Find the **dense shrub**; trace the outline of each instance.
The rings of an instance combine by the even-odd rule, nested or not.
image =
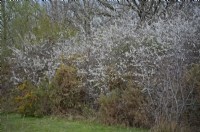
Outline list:
[[[111,78],[113,79],[109,81],[109,86],[110,92],[105,95],[101,95],[99,100],[100,106],[100,110],[99,112],[101,121],[107,124],[122,124],[127,126],[148,127],[148,117],[145,111],[145,108],[146,100],[142,92],[141,91],[140,87],[130,81],[124,81],[120,78]]]
[[[36,109],[37,111],[36,104],[38,102],[38,98],[35,92],[36,87],[29,81],[24,81],[22,84],[18,85],[17,90],[18,93],[16,98],[15,99],[17,106],[17,111],[21,114],[25,116],[34,116]]]
[[[81,80],[77,74],[77,70],[75,66],[71,65],[68,66],[68,65],[61,64],[59,68],[57,69],[55,77],[53,78],[51,92],[51,98],[55,107],[54,112],[62,113],[63,114],[74,114],[72,113],[80,114],[82,106],[84,106],[84,96],[85,94],[81,86],[80,87]]]
[[[23,115],[28,116],[40,116],[52,114],[81,114],[82,112],[82,108],[85,108],[84,110],[86,110],[86,104],[85,106],[84,98],[85,94],[81,86],[81,81],[78,75],[77,74],[77,70],[74,66],[70,65],[66,65],[62,64],[57,70],[55,76],[51,81],[47,79],[41,80],[41,82],[37,85],[39,86],[34,86],[30,81],[26,81],[17,86],[17,95],[15,99],[17,106],[17,111]]]
[[[13,86],[14,88],[12,81],[12,77],[11,68],[12,66],[6,58],[8,56],[9,52],[7,49],[4,53],[4,55],[1,51],[1,47],[2,48],[0,45],[0,113],[1,111],[6,112],[12,112],[13,110],[13,100],[12,102],[13,98],[12,96]],[[9,100],[9,104],[8,102]]]
[[[191,97],[190,95],[190,100],[188,100],[187,105],[187,109],[185,113],[185,114],[187,117],[186,119],[190,125],[195,126],[199,126],[200,124],[200,65],[198,64],[194,64],[189,70],[187,74],[186,75],[186,80],[187,84],[186,86],[190,88],[191,90],[192,88]]]
[[[1,91],[0,92],[0,112],[5,113],[11,113],[16,111],[16,107],[14,106],[16,106],[14,100],[15,94],[16,96],[15,90],[11,89],[5,89]]]
[[[51,101],[49,95],[50,91],[50,84],[45,80],[44,80],[37,86],[33,85],[30,81],[25,81],[19,85],[15,91],[16,92],[14,96],[15,96],[15,99],[17,110],[21,115],[26,116],[35,116],[40,117],[46,115],[48,115],[52,113],[52,107],[53,105]]]
[[[43,79],[38,86],[36,90],[36,95],[38,99],[36,104],[35,105],[37,109],[36,108],[35,115],[40,116],[49,115],[53,113],[53,103],[50,97],[51,89],[51,85],[49,80],[47,79]]]

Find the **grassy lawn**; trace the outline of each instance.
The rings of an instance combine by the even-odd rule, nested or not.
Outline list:
[[[23,118],[19,115],[15,114],[11,114],[7,115],[0,115],[0,132],[2,131],[3,132],[144,132],[146,131],[142,129],[132,128],[126,128],[115,126],[108,126],[102,125],[95,123],[80,121],[70,121],[66,119],[57,118],[53,117],[35,118],[27,117]]]

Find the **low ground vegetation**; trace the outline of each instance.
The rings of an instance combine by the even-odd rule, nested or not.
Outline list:
[[[145,132],[148,130],[142,129],[132,128],[128,128],[117,126],[108,126],[93,122],[89,121],[78,121],[67,119],[66,119],[55,117],[36,118],[32,117],[21,118],[21,116],[19,115],[14,114],[11,114],[7,115],[0,115],[0,120],[1,118],[0,125],[0,131],[13,132],[42,132],[46,131],[51,132],[66,132],[64,131],[71,132],[94,132],[92,131],[101,132],[114,132],[112,131],[119,132]]]

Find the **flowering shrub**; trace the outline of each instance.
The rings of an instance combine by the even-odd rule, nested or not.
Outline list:
[[[56,105],[56,109],[60,112],[66,113],[70,108],[80,109],[80,104],[84,101],[79,97],[84,97],[93,107],[101,94],[105,94],[102,98],[102,109],[106,115],[109,115],[110,119],[104,118],[111,123],[122,123],[134,125],[142,125],[146,124],[140,120],[143,115],[146,122],[146,114],[137,113],[143,104],[143,93],[147,99],[147,113],[150,113],[152,122],[157,123],[163,118],[169,121],[180,121],[182,116],[188,108],[187,102],[196,100],[191,95],[193,88],[184,86],[188,85],[184,79],[185,72],[190,68],[192,63],[199,64],[199,37],[200,29],[199,25],[200,21],[199,6],[193,6],[193,9],[189,4],[180,11],[174,10],[171,16],[168,14],[164,20],[160,18],[155,21],[151,21],[151,24],[147,23],[139,24],[140,20],[125,13],[120,17],[114,17],[107,23],[102,26],[91,27],[91,33],[89,38],[82,34],[81,32],[74,37],[68,40],[58,42],[54,44],[47,43],[40,45],[34,45],[22,44],[24,48],[20,50],[12,47],[13,56],[10,60],[13,64],[11,68],[13,74],[12,81],[16,83],[23,82],[23,80],[30,80],[36,85],[40,84],[41,79],[45,77],[52,81],[52,92],[51,97]],[[137,107],[127,115],[126,109],[121,109],[123,101],[135,100],[139,95]],[[69,59],[64,60],[64,66],[62,56],[69,57],[73,60],[73,66]],[[138,84],[140,88],[136,86],[127,86],[127,81],[130,84]],[[119,118],[114,116],[119,111],[122,113]],[[111,106],[117,108],[117,111],[112,112]],[[114,71],[111,76],[109,70]],[[130,107],[134,107],[135,104],[130,104]],[[126,119],[129,115],[132,119]],[[116,87],[123,90],[118,91]],[[109,108],[111,111],[104,110]],[[128,105],[123,108],[129,107]]]

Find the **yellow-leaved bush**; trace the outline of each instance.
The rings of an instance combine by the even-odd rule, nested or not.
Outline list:
[[[17,87],[15,95],[16,95],[15,100],[18,114],[19,113],[23,116],[32,116],[41,117],[45,115],[50,115],[52,112],[52,102],[49,97],[50,89],[50,85],[46,82],[48,81],[43,80],[38,86],[32,85],[34,84],[29,81],[25,81],[19,85]]]
[[[36,102],[37,104],[38,99],[36,94],[34,90],[37,88],[29,81],[24,81],[23,83],[19,84],[16,91],[17,93],[17,95],[15,99],[17,106],[17,111],[21,114],[25,116],[34,116],[34,112],[35,112],[37,108],[35,106]]]

